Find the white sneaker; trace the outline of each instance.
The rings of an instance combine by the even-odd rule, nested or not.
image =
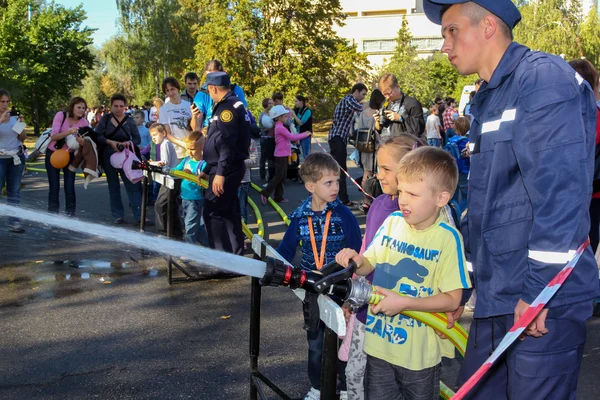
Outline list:
[[[339,400],[348,400],[348,396],[347,391],[340,391],[339,398]]]
[[[311,387],[311,388],[304,398],[304,400],[320,400],[320,390],[314,389],[316,388]]]

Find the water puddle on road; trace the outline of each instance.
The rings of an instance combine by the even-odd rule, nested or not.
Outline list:
[[[164,276],[166,272],[163,267],[153,266],[155,262],[147,262],[131,259],[127,261],[112,261],[88,259],[80,260],[43,260],[17,265],[7,265],[0,267],[0,310],[20,307],[39,301],[60,299],[118,284],[136,284],[144,282],[146,279]]]

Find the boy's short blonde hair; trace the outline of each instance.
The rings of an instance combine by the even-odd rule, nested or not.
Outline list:
[[[203,150],[204,146],[206,137],[199,131],[192,131],[184,140],[187,149],[188,155],[192,155],[190,149],[189,151],[189,146],[194,143],[198,143],[198,144]]]
[[[153,123],[149,128],[149,132],[156,131],[162,135],[162,136],[166,136],[167,134],[166,128],[165,128],[163,124],[157,123]]]
[[[397,173],[398,180],[407,181],[426,181],[429,185],[434,193],[438,193],[446,191],[452,194],[456,189],[458,182],[458,171],[455,159],[447,152],[437,147],[426,146],[413,150],[403,157],[398,166]]]
[[[201,140],[203,146],[204,140],[205,142],[204,137],[200,131],[192,131],[184,140],[185,144],[187,145],[191,144],[199,140]]]
[[[326,172],[331,172],[335,174],[340,174],[340,168],[337,162],[330,154],[322,152],[316,152],[308,155],[302,164],[300,170],[300,176],[304,182],[310,182],[314,183],[320,180]]]

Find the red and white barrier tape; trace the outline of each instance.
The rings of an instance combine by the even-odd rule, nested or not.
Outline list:
[[[485,362],[469,379],[452,398],[452,400],[462,400],[486,373],[501,354],[505,352],[512,343],[516,341],[527,327],[537,316],[540,312],[556,293],[569,276],[581,256],[590,243],[589,238],[585,243],[580,246],[574,256],[558,274],[554,277],[537,297],[527,310],[513,326],[505,336],[496,349]]]
[[[346,175],[358,188],[362,193],[374,201],[374,197],[367,193],[362,187],[362,186],[357,183],[355,179],[350,176],[349,173],[340,166],[340,168]],[[328,153],[325,149],[315,137],[313,137],[313,139],[316,143],[324,152]]]

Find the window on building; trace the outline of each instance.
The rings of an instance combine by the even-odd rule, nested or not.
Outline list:
[[[362,44],[363,52],[393,52],[396,46],[396,39],[382,39],[380,40],[363,40]]]
[[[362,12],[362,16],[388,16],[403,15],[407,14],[407,10],[405,9],[397,9],[395,10],[384,10],[368,11],[364,11]]]
[[[411,41],[411,46],[415,47],[419,51],[436,51],[440,50],[443,44],[443,38],[413,38]]]

